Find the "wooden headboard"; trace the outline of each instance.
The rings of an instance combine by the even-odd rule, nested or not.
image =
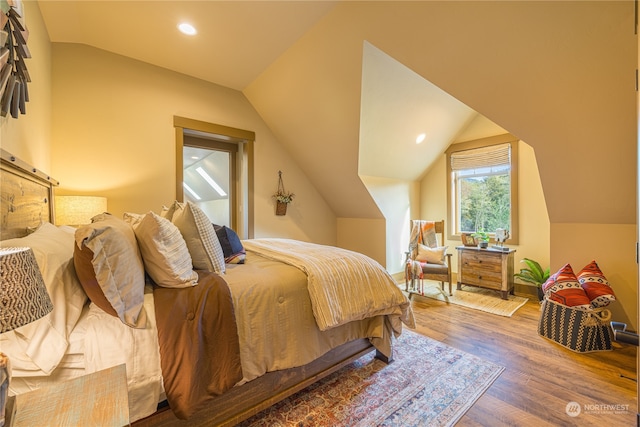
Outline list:
[[[12,155],[4,149],[0,149],[0,188],[1,192],[0,205],[0,240],[4,240],[17,237],[22,237],[28,234],[29,230],[37,227],[44,222],[54,223],[53,187],[59,185],[56,180]]]

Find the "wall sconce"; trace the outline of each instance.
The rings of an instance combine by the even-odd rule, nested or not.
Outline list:
[[[85,196],[55,196],[55,221],[56,225],[76,225],[89,224],[93,216],[103,213],[107,211],[107,197]]]
[[[0,334],[10,331],[30,323],[43,317],[53,310],[53,305],[51,301],[32,249],[27,247],[21,248],[0,248]],[[8,356],[0,352],[0,427],[10,420],[15,412],[15,404],[8,405],[8,391],[11,375]]]

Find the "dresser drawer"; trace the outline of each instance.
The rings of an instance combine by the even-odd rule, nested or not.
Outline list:
[[[502,259],[500,253],[487,252],[477,251],[463,251],[461,254],[463,264],[471,268],[494,269],[500,271]]]
[[[502,278],[500,272],[486,272],[478,270],[463,270],[461,281],[466,284],[488,288],[495,289],[502,289]]]
[[[490,289],[499,290],[503,293],[503,298],[506,298],[506,293],[513,288],[513,282],[511,277],[513,274],[513,251],[505,252],[501,252],[490,250],[469,249],[464,247],[458,247],[459,255],[458,264],[459,268],[458,273],[458,290],[462,284],[481,287]]]

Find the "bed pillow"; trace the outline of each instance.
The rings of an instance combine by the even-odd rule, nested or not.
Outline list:
[[[194,268],[202,270],[211,271],[223,274],[225,271],[225,257],[220,243],[215,231],[211,225],[210,221],[204,212],[196,205],[190,202],[182,203],[176,201],[173,205],[165,210],[164,214],[171,222],[177,226],[185,241],[193,262]]]
[[[444,260],[446,249],[447,251],[448,246],[436,247],[432,248],[428,246],[419,243],[417,248],[417,252],[415,260],[422,262],[436,264],[444,264]]]
[[[183,237],[177,227],[168,220],[152,212],[142,215],[125,213],[124,220],[132,226],[137,239],[146,272],[157,285],[164,287],[179,288],[197,285],[198,276],[192,267],[192,260]]]
[[[574,307],[582,309],[591,309],[590,301],[586,293],[578,281],[570,264],[566,264],[549,278],[543,285],[543,290],[547,298],[569,307]]]
[[[606,278],[599,268],[595,260],[594,260],[580,271],[577,276],[579,282],[590,300],[591,306],[594,308],[604,307],[616,300],[614,292]]]
[[[33,252],[54,308],[49,314],[27,325],[0,335],[0,349],[11,357],[12,370],[15,376],[49,376],[59,363],[68,347],[68,337],[78,320],[87,298],[76,275],[73,263],[74,229],[67,227],[57,227],[49,223],[44,223],[37,230],[25,237],[5,240],[0,243],[1,247],[30,247]]]
[[[225,263],[230,264],[244,264],[246,257],[246,252],[236,232],[228,227],[212,224],[217,236],[223,251]]]
[[[127,326],[142,328],[146,327],[146,314],[143,307],[145,279],[143,263],[135,235],[131,227],[122,220],[106,212],[91,218],[93,223],[79,227],[75,233],[74,265],[82,286],[92,302],[106,312],[117,317]]]

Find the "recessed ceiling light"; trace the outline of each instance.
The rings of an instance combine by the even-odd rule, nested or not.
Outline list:
[[[418,136],[416,139],[416,144],[421,144],[419,143],[423,142],[426,137],[426,134],[423,133],[419,135]]]
[[[193,35],[197,34],[197,30],[190,24],[186,23],[182,23],[178,25],[178,29],[183,33],[187,35]]]

